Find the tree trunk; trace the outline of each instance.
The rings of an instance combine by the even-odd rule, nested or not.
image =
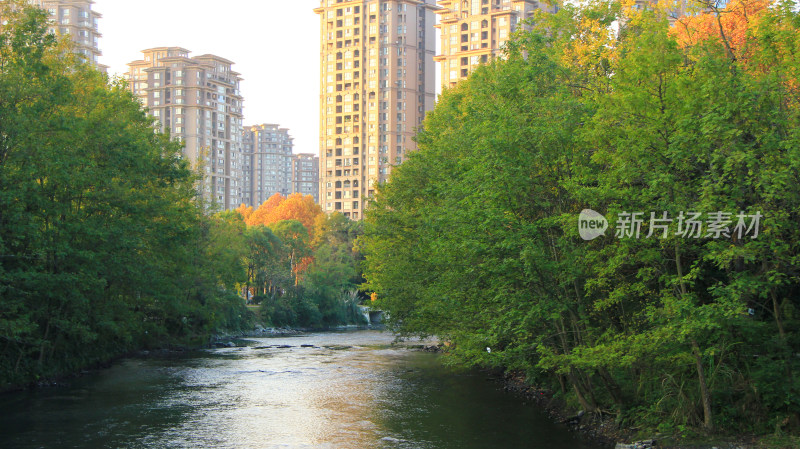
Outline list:
[[[692,338],[691,341],[693,353],[695,361],[704,413],[704,426],[707,431],[712,432],[714,428],[712,409],[712,403],[710,393],[705,375],[701,351],[696,339]],[[681,295],[686,295],[687,291],[683,278],[683,271],[678,244],[675,245],[676,267],[680,281],[679,283]]]
[[[773,290],[770,292],[773,306],[773,311],[776,323],[780,336],[782,342],[785,343],[786,341],[786,334],[785,329],[783,323],[780,307],[778,303],[777,296]]]
[[[772,300],[773,312],[778,329],[781,343],[781,349],[784,353],[784,362],[787,377],[790,385],[794,385],[794,378],[791,361],[793,353],[792,349],[788,343],[780,306],[778,302],[777,296],[774,290],[770,290],[770,295]]]
[[[25,351],[21,348],[19,348],[20,353],[15,365],[14,371],[15,375],[18,374],[20,365],[22,361],[25,354]]]
[[[47,360],[53,360],[54,355],[58,345],[59,345],[61,340],[62,340],[62,334],[59,332],[57,337],[54,339],[53,343],[50,348],[49,353],[47,357]]]
[[[566,384],[565,380],[563,375],[559,374],[557,377],[559,382],[562,394],[566,394],[567,391]]]
[[[699,345],[695,339],[692,339],[692,347],[696,365],[702,400],[704,413],[704,426],[707,431],[712,432],[714,431],[714,427],[712,411],[712,404],[709,390],[706,379],[702,360],[702,356]]]
[[[583,408],[587,413],[596,411],[596,405],[589,402],[581,390],[579,386],[579,382],[575,375],[573,371],[571,370],[568,377],[579,402]]]
[[[598,374],[602,380],[612,398],[613,402],[618,406],[620,414],[624,407],[624,402],[622,390],[618,383],[614,379],[611,375],[606,368],[602,367],[597,370]]]
[[[727,37],[723,26],[721,22],[721,15],[720,11],[715,8],[716,19],[721,39],[724,45],[726,51],[726,55],[730,60],[731,62],[735,62],[736,58],[731,47],[728,37]]]
[[[46,345],[48,341],[46,340],[48,339],[51,325],[51,321],[48,320],[45,328],[45,332],[40,346],[38,362],[39,367],[41,368],[44,362],[44,358]]]
[[[597,399],[595,394],[594,387],[591,376],[583,371],[579,369],[577,371],[582,381],[582,384],[589,400],[591,407],[591,412],[599,409],[598,405],[599,401]]]

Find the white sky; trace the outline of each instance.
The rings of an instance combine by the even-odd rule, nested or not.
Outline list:
[[[244,79],[241,86],[244,103],[244,125],[275,123],[289,129],[295,144],[294,153],[318,153],[319,91],[319,17],[312,10],[320,5],[319,0],[134,0],[97,0],[92,9],[104,15],[98,25],[103,36],[99,43],[102,53],[100,63],[110,66],[109,75],[127,72],[126,63],[141,59],[141,49],[165,46],[181,46],[191,51],[191,55],[214,54],[233,61],[233,67]]]

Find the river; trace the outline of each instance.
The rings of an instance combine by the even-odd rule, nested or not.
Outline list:
[[[0,395],[0,448],[228,448],[232,449],[293,448],[367,449],[372,448],[461,449],[475,448],[598,449],[554,423],[534,405],[526,405],[521,398],[502,392],[501,385],[478,373],[455,372],[443,366],[439,355],[392,346],[392,335],[375,331],[356,331],[340,333],[317,333],[292,337],[247,339],[244,347],[211,349],[180,355],[152,356],[122,360],[110,368],[72,380],[71,385]]]

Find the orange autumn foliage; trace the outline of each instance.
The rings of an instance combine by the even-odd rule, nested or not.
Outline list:
[[[254,211],[253,207],[249,207],[244,204],[242,204],[237,208],[234,210],[239,213],[243,218],[245,222],[246,223]]]
[[[672,31],[681,47],[690,47],[711,39],[718,39],[723,45],[727,43],[733,58],[740,60],[747,60],[748,36],[748,31],[757,26],[759,18],[767,9],[772,2],[769,0],[731,0],[725,8],[717,12],[709,11],[693,16],[688,15],[677,20]]]
[[[281,194],[276,193],[259,206],[248,218],[245,218],[245,222],[248,226],[265,225],[275,223],[275,221],[271,221],[270,216],[272,212],[285,198]]]
[[[291,195],[278,205],[273,211],[270,218],[275,222],[294,219],[299,221],[309,230],[309,235],[313,235],[314,224],[317,216],[323,214],[322,208],[314,202],[313,197],[309,195],[305,196],[299,193],[296,193]]]
[[[314,226],[318,216],[323,215],[322,208],[314,202],[313,197],[309,195],[305,196],[299,193],[294,193],[288,197],[284,197],[279,194],[275,194],[266,201],[247,217],[245,217],[245,221],[248,226],[265,225],[265,226],[286,220],[296,220],[303,224],[309,232],[309,235],[313,235]]]

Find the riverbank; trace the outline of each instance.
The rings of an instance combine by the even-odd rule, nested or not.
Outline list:
[[[243,338],[277,337],[291,336],[303,334],[304,330],[289,328],[280,328],[268,327],[266,328],[260,325],[256,325],[252,330],[229,332],[223,332],[212,335],[209,346],[214,346],[220,343],[224,343],[234,339]]]
[[[648,438],[643,438],[638,429],[627,429],[618,427],[613,416],[591,414],[570,410],[565,402],[557,398],[552,390],[538,388],[529,384],[522,373],[499,374],[492,372],[492,379],[503,384],[504,391],[524,398],[545,410],[554,421],[568,425],[574,431],[610,448],[621,449],[787,449],[800,449],[800,438],[788,436],[729,435],[716,437],[677,438],[673,436],[661,435],[656,434]]]
[[[382,330],[386,328],[381,325],[343,325],[326,328],[302,328],[280,327],[264,327],[260,325],[256,325],[252,330],[229,332],[223,332],[213,335],[210,340],[209,346],[214,346],[234,340],[244,338],[282,337],[295,336],[317,332],[335,332],[359,330]]]

